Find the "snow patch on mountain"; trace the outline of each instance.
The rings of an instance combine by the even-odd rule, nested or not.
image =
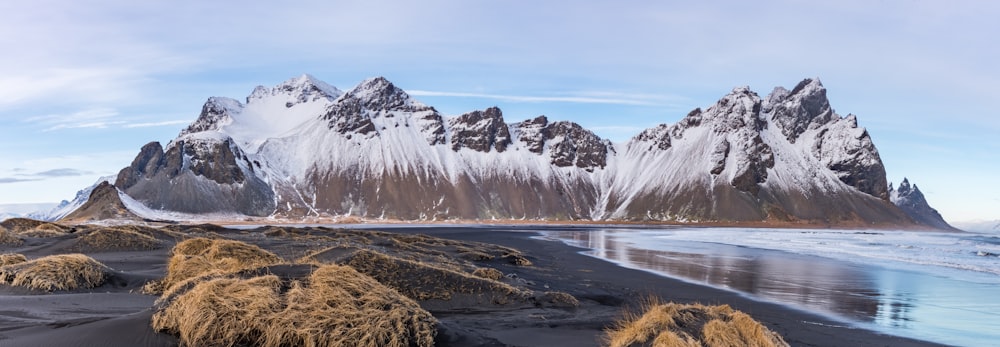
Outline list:
[[[77,192],[72,200],[63,200],[56,206],[50,210],[31,213],[25,216],[28,218],[46,221],[56,221],[68,215],[82,206],[88,201],[93,190],[102,183],[107,182],[113,184],[117,176],[105,176],[99,178],[94,184]]]
[[[382,77],[370,78],[345,93],[306,74],[270,88],[256,87],[244,103],[228,98],[209,98],[197,120],[164,148],[155,143],[145,145],[136,160],[119,174],[121,189],[147,209],[181,211],[184,218],[203,213],[221,213],[227,216],[355,216],[425,220],[459,218],[676,220],[680,221],[745,220],[903,222],[908,218],[890,203],[881,160],[869,136],[852,114],[842,118],[832,110],[819,79],[806,79],[790,91],[779,87],[764,99],[747,87],[738,87],[707,109],[696,109],[676,123],[649,128],[625,143],[615,144],[574,123],[539,117],[509,124],[496,107],[447,118]]]

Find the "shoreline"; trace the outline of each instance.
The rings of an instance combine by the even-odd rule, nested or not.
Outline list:
[[[461,230],[428,230],[420,227],[419,232],[438,237],[498,244],[519,249],[527,254],[536,256],[539,266],[549,265],[557,272],[571,275],[564,279],[568,281],[599,283],[605,291],[626,293],[626,300],[622,304],[622,308],[634,310],[651,295],[670,301],[716,305],[725,304],[750,315],[772,330],[780,334],[793,346],[838,346],[853,345],[876,346],[945,346],[933,342],[887,334],[857,326],[824,314],[752,298],[743,293],[661,275],[645,270],[628,268],[584,253],[590,249],[572,246],[559,241],[544,240],[536,237],[542,235],[533,231]],[[392,231],[398,232],[406,229],[399,228]]]
[[[868,225],[859,223],[822,223],[806,221],[699,221],[691,222],[669,221],[590,220],[519,220],[515,219],[475,220],[458,219],[452,220],[423,220],[417,221],[390,219],[334,218],[277,219],[269,217],[250,217],[242,220],[228,219],[212,219],[174,222],[146,221],[155,223],[189,225],[206,224],[213,224],[225,226],[245,226],[272,225],[276,226],[317,225],[331,226],[348,225],[452,226],[458,227],[479,225],[495,227],[512,226],[575,226],[579,227],[596,226],[619,226],[631,228],[658,227],[678,227],[701,228],[723,227],[730,228],[813,229],[846,230],[889,230],[923,232],[944,232],[961,233],[966,231],[941,229],[920,225],[875,224]],[[129,223],[134,223],[134,221],[123,221]]]
[[[423,234],[437,238],[493,244],[518,249],[534,265],[520,266],[498,260],[488,263],[510,276],[507,280],[520,281],[537,292],[552,291],[568,293],[579,300],[579,306],[572,308],[525,306],[458,305],[463,309],[451,309],[448,303],[429,301],[427,307],[439,321],[437,346],[601,346],[603,333],[627,312],[636,312],[652,297],[680,303],[725,304],[744,312],[782,336],[793,346],[942,346],[935,343],[890,335],[850,326],[824,315],[750,298],[740,293],[668,277],[643,270],[627,268],[583,253],[587,249],[545,239],[529,225],[488,226],[425,226],[397,225],[381,228],[374,224],[368,229],[397,234]],[[40,294],[6,288],[0,292],[0,302],[8,303],[8,312],[0,312],[0,346],[33,346],[43,344],[88,346],[177,345],[177,337],[153,331],[150,325],[151,304],[157,297],[139,293],[138,289],[147,281],[164,277],[170,247],[151,250],[85,252],[116,270],[116,283],[89,290]],[[207,229],[193,226],[193,231],[255,242],[263,247],[285,252],[287,260],[298,251],[289,247],[291,239],[245,230]],[[52,240],[34,239],[28,244],[11,248],[32,258],[66,252],[76,235],[68,234]],[[66,316],[66,308],[72,308],[73,316]],[[51,302],[47,305],[37,305],[35,301]],[[337,233],[336,228],[324,232]]]

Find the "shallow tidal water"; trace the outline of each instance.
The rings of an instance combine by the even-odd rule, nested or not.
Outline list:
[[[631,268],[641,269],[683,280],[732,290],[760,300],[770,301],[830,316],[851,325],[897,335],[953,345],[974,346],[995,345],[1000,339],[1000,237],[977,234],[876,231],[704,228],[624,229],[594,227],[590,228],[555,229],[537,228],[547,238],[590,249],[589,254]]]

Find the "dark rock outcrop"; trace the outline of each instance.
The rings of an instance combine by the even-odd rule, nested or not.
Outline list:
[[[127,209],[120,198],[118,190],[116,187],[107,182],[103,182],[94,188],[88,200],[81,207],[59,220],[60,223],[77,224],[102,220],[133,220],[137,221],[142,219]]]
[[[590,172],[596,169],[606,167],[608,155],[614,151],[612,144],[576,123],[564,121],[550,122],[544,115],[512,125],[518,130],[520,140],[531,153],[542,154],[547,147],[551,160],[551,164],[560,167],[567,167],[574,166]]]
[[[901,209],[917,223],[931,228],[945,230],[958,230],[946,222],[937,210],[929,206],[923,194],[915,184],[911,185],[905,177],[898,187],[894,188],[890,185],[888,189],[892,202]]]
[[[153,142],[144,146],[131,165],[120,171],[116,182],[125,193],[151,208],[190,213],[232,212],[256,216],[270,215],[276,209],[272,187],[254,174],[255,166],[244,152],[228,138],[211,138],[181,137],[169,146],[164,152],[159,143]]]
[[[774,123],[792,144],[801,142],[800,137],[808,131],[813,130],[812,155],[830,169],[837,173],[841,181],[863,192],[884,200],[888,201],[887,182],[884,167],[878,152],[866,130],[858,127],[854,114],[843,118],[835,113],[831,107],[826,95],[826,89],[818,79],[804,79],[791,91],[778,87],[768,96],[763,104],[764,112],[769,113]]]
[[[500,108],[494,107],[445,119],[437,110],[416,100],[384,78],[373,78],[344,93],[306,75],[271,88],[257,87],[244,104],[228,98],[210,98],[196,121],[164,148],[155,142],[145,145],[130,166],[118,173],[119,189],[151,208],[192,213],[228,213],[257,216],[353,216],[410,220],[459,219],[604,219],[650,221],[766,221],[861,226],[914,224],[912,218],[890,202],[883,163],[869,135],[852,114],[841,118],[833,109],[819,80],[806,79],[790,90],[778,88],[764,99],[747,87],[738,87],[708,108],[695,109],[675,124],[664,124],[643,131],[626,143],[615,145],[574,122],[550,121],[545,115],[508,125]]]
[[[473,111],[452,119],[450,123],[452,131],[451,141],[452,149],[456,151],[465,148],[480,152],[489,152],[494,149],[498,152],[504,152],[511,143],[511,136],[508,126],[504,121],[501,110],[495,106],[482,111]]]

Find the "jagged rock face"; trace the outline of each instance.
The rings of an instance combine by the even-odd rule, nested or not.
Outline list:
[[[767,98],[767,111],[772,114],[773,119],[790,142],[794,143],[799,136],[807,130],[815,128],[828,123],[837,117],[830,105],[826,95],[826,89],[822,87],[818,79],[804,79],[791,92],[778,86]]]
[[[596,168],[606,168],[609,153],[614,151],[612,145],[609,141],[602,139],[592,132],[575,123],[562,121],[550,123],[544,115],[512,125],[516,128],[520,141],[533,153],[542,154],[547,145],[550,154],[551,164],[560,167],[567,167],[574,166],[592,173]]]
[[[878,190],[868,186],[884,176],[880,160],[864,129],[859,129],[853,117],[842,119],[834,114],[825,98],[825,91],[817,80],[807,80],[790,92],[780,88],[764,100],[746,87],[738,87],[707,109],[695,109],[677,124],[657,126],[642,132],[627,143],[624,157],[617,160],[622,163],[610,192],[608,217],[641,220],[671,219],[688,220],[768,220],[787,221],[808,220],[834,224],[909,223],[907,216],[879,196]]]
[[[305,75],[271,88],[257,87],[244,104],[225,98],[210,98],[198,119],[165,149],[157,143],[146,144],[131,165],[121,171],[117,179],[121,190],[151,208],[195,213],[230,212],[248,215],[311,216],[344,215],[411,220],[448,219],[593,219],[721,221],[809,221],[838,225],[905,224],[913,221],[888,200],[883,165],[867,132],[858,126],[854,116],[841,117],[834,113],[818,80],[805,80],[790,91],[779,88],[763,100],[746,86],[737,88],[710,107],[695,109],[677,123],[649,128],[623,144],[615,145],[574,123],[550,120],[544,116],[507,125],[500,109],[495,107],[447,119],[433,108],[417,101],[382,77],[366,80],[346,93]]]
[[[244,107],[238,101],[233,99],[220,97],[211,97],[205,103],[197,120],[186,128],[180,134],[181,136],[198,132],[218,130],[220,127],[233,121],[232,114],[240,112]]]
[[[901,209],[918,224],[938,229],[947,230],[958,230],[945,221],[938,211],[930,207],[922,193],[916,185],[911,185],[905,177],[899,187],[895,189],[890,185],[888,188],[892,202]]]
[[[91,194],[87,202],[77,209],[60,220],[60,222],[69,223],[81,223],[93,221],[113,219],[118,220],[141,220],[141,218],[129,211],[121,200],[119,194],[118,189],[114,186],[107,182],[102,182],[92,190]]]
[[[357,87],[341,96],[321,118],[328,121],[328,127],[342,134],[359,134],[369,138],[375,136],[388,127],[411,126],[417,126],[425,134],[428,144],[433,145],[445,143],[444,120],[434,108],[412,100],[404,91],[398,88],[384,78],[380,77],[365,81]],[[396,117],[402,113],[409,116]]]
[[[181,137],[164,152],[160,144],[155,142],[145,145],[130,166],[120,171],[117,182],[122,190],[132,197],[152,208],[191,213],[224,212],[234,212],[248,215],[263,216],[270,215],[274,210],[274,198],[270,186],[254,174],[256,164],[229,138],[219,139],[213,138]]]
[[[770,114],[774,123],[779,127],[790,143],[806,142],[811,144],[813,156],[831,170],[837,173],[841,181],[863,192],[888,201],[887,183],[884,166],[878,152],[865,129],[858,127],[855,115],[848,115],[845,119],[838,116],[831,107],[826,96],[826,90],[818,79],[805,79],[790,92],[778,86],[766,99],[763,106],[765,112]],[[810,138],[800,139],[803,135]]]
[[[504,152],[511,143],[511,135],[508,127],[503,119],[501,110],[495,106],[483,111],[475,111],[464,114],[449,121],[452,132],[451,141],[452,149],[456,151],[465,148],[480,152],[489,152],[494,149],[499,152]]]

